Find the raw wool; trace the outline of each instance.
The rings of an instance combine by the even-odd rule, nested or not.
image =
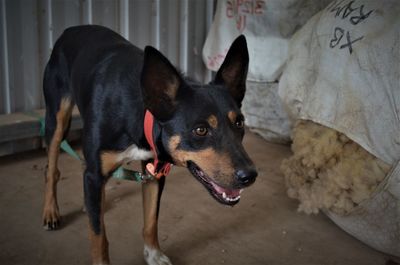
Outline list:
[[[385,177],[390,170],[390,166],[369,153],[356,143],[341,133],[329,128],[310,121],[301,120],[297,122],[293,132],[292,156],[282,162],[281,169],[284,173],[288,196],[300,200],[298,210],[308,214],[317,213],[321,209],[329,210],[341,215],[347,214],[363,201],[369,198],[377,186]]]

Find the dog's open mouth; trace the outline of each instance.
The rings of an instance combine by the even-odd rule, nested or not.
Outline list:
[[[208,176],[192,161],[188,161],[187,164],[189,170],[207,189],[214,198],[219,202],[223,204],[230,205],[234,205],[239,202],[242,189],[230,189],[222,187],[216,183]]]

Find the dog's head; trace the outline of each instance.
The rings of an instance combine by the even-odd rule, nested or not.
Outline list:
[[[161,139],[161,144],[176,165],[187,167],[192,174],[203,184],[215,199],[224,204],[233,205],[239,201],[241,190],[254,182],[257,175],[254,165],[242,146],[242,140],[245,132],[244,125],[244,118],[240,110],[241,105],[245,92],[245,84],[249,62],[246,40],[244,36],[240,36],[232,44],[222,65],[213,81],[205,85],[184,78],[160,52],[153,48],[146,46],[141,80],[145,107],[152,113],[162,128]]]

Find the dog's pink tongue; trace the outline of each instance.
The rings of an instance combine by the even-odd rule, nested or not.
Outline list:
[[[223,188],[212,182],[213,183],[211,183],[216,191],[221,194],[225,193],[228,197],[236,197],[240,195],[240,190],[238,189],[227,189]]]

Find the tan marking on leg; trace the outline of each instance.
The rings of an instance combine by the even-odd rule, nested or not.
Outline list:
[[[157,208],[158,200],[159,186],[156,180],[152,180],[147,182],[142,185],[143,205],[144,217],[144,221],[143,236],[145,244],[153,248],[159,249],[158,234],[157,226],[158,222],[157,217]]]
[[[142,184],[143,207],[144,225],[143,231],[144,245],[144,257],[147,264],[152,265],[160,264],[169,265],[173,265],[169,259],[160,249],[158,238],[158,222],[157,213],[159,190],[159,185],[158,180],[152,180]],[[142,162],[142,169],[144,173],[146,163]]]
[[[237,113],[233,111],[229,111],[227,115],[229,119],[232,123],[233,125],[236,121],[237,117]]]
[[[176,165],[182,165],[186,166],[186,161],[192,161],[198,165],[207,175],[221,185],[228,186],[232,184],[234,173],[234,168],[231,159],[228,154],[222,153],[217,153],[213,148],[207,148],[202,150],[196,151],[189,151],[181,150],[177,149],[180,142],[180,136],[172,136],[169,145],[169,151]]]
[[[117,152],[108,151],[101,154],[102,171],[102,175],[107,176],[118,167],[122,164],[122,162],[120,158],[120,154],[121,153]]]
[[[60,108],[56,115],[56,129],[52,138],[50,144],[48,148],[48,166],[45,177],[45,199],[43,213],[43,221],[46,229],[52,229],[56,227],[48,227],[47,224],[57,224],[59,221],[59,210],[57,200],[57,183],[59,180],[60,173],[57,167],[59,153],[60,151],[60,145],[67,126],[70,119],[73,107],[69,98],[63,98],[60,104]]]
[[[100,265],[101,264],[110,264],[108,249],[108,241],[106,236],[106,232],[104,223],[105,201],[105,185],[103,185],[102,190],[101,210],[100,217],[100,223],[101,231],[99,235],[94,232],[89,220],[89,237],[91,245],[91,250],[92,264]]]
[[[210,126],[215,129],[218,127],[218,121],[216,116],[214,115],[210,115],[207,120]]]

